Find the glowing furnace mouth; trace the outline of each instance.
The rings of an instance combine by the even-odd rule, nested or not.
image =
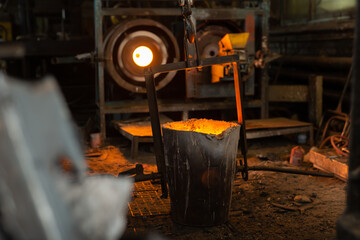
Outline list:
[[[141,67],[145,67],[149,65],[153,60],[153,54],[150,48],[149,48],[145,46],[140,46],[135,49],[133,53],[133,60],[135,63],[137,65]]]

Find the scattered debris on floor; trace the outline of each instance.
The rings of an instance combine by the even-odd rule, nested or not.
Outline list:
[[[170,200],[161,198],[161,188],[159,182],[149,181],[135,183],[132,199],[129,205],[127,229],[124,238],[134,236],[143,236],[153,233],[158,233],[168,239],[269,239],[331,239],[335,237],[337,219],[344,209],[345,205],[345,182],[335,178],[328,178],[300,175],[259,171],[250,171],[248,182],[242,179],[238,173],[233,184],[231,208],[228,222],[219,226],[207,227],[193,227],[176,224],[171,220],[170,211]],[[130,150],[125,147],[108,146],[97,150],[89,150],[86,155],[90,174],[109,174],[117,176],[119,172],[132,168],[138,163],[143,163],[145,173],[156,172],[155,158],[151,153],[140,151],[136,162],[130,158]],[[282,138],[276,138],[272,141],[258,140],[249,142],[249,166],[264,166],[294,168],[301,170],[317,171],[308,160],[306,155],[304,162],[300,167],[289,164],[291,150],[295,145]],[[310,147],[302,146],[307,153]]]
[[[108,174],[112,175],[116,177],[120,174],[119,173],[127,170],[131,168],[135,167],[137,162],[131,162],[130,158],[125,156],[123,152],[118,148],[114,146],[107,146],[103,148],[90,149],[85,153],[85,157],[88,165],[88,175]],[[142,163],[144,167],[144,173],[158,172],[156,166],[153,162],[150,164]],[[154,160],[153,156],[150,160]]]
[[[342,180],[346,181],[348,177],[348,165],[347,165],[349,158],[338,154],[336,152],[334,149],[320,149],[313,147],[309,152],[309,161],[313,163],[314,167],[324,171],[334,173],[335,176]]]

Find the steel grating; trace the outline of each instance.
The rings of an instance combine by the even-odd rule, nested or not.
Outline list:
[[[129,208],[129,214],[133,217],[147,216],[164,215],[168,215],[170,212],[170,198],[164,199],[161,198],[161,186],[158,184],[154,184],[149,181],[144,182],[138,182],[134,184],[134,190],[132,198],[132,201],[128,204]]]

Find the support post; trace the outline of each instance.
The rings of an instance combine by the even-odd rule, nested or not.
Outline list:
[[[269,86],[268,80],[269,81],[267,73],[267,67],[266,65],[264,69],[261,69],[262,74],[261,79],[261,117],[262,119],[270,117],[269,116],[269,94],[268,90]]]
[[[160,120],[156,93],[154,79],[154,75],[148,67],[145,71],[145,79],[146,85],[149,110],[151,120],[151,124],[154,141],[154,149],[156,158],[156,162],[158,171],[161,175],[162,198],[167,198],[168,194],[166,183],[166,170],[164,152],[164,148],[162,138]]]
[[[309,111],[309,121],[313,123],[314,125],[318,125],[320,121],[322,115],[323,101],[323,77],[321,76],[314,75],[310,75],[309,80],[309,88],[308,95],[309,99],[308,103]]]
[[[267,64],[261,71],[261,118],[268,118],[269,116],[269,103],[268,90],[269,80],[268,73],[268,69]],[[262,38],[261,47],[264,52],[268,52],[268,44],[269,28],[270,6],[270,1],[268,0],[263,0],[263,4],[262,2],[264,13],[263,11],[262,22],[262,34],[261,32]]]
[[[99,108],[100,128],[100,137],[103,142],[106,138],[106,122],[104,109],[105,107],[105,92],[104,83],[104,63],[101,61],[96,61],[95,65],[96,67],[96,83],[97,81],[96,88],[96,101],[98,101]],[[103,59],[103,53],[104,49],[103,44],[103,17],[101,13],[102,3],[101,5],[101,0],[94,0],[94,11],[95,17],[94,15],[95,35],[95,55],[99,59]]]
[[[240,65],[235,62],[233,63],[234,75],[234,82],[236,98],[236,105],[238,118],[238,122],[241,126],[240,131],[240,142],[241,152],[243,156],[244,160],[244,167],[242,171],[242,176],[244,180],[248,180],[248,176],[247,155],[247,147],[246,130],[244,114],[243,105],[243,98],[244,94],[240,73]]]

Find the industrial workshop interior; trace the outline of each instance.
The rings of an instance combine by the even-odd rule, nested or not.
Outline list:
[[[360,102],[360,2],[354,0],[72,0],[0,0],[0,240],[36,239],[66,240],[77,239],[121,240],[260,239],[360,239],[360,111],[355,110]]]

